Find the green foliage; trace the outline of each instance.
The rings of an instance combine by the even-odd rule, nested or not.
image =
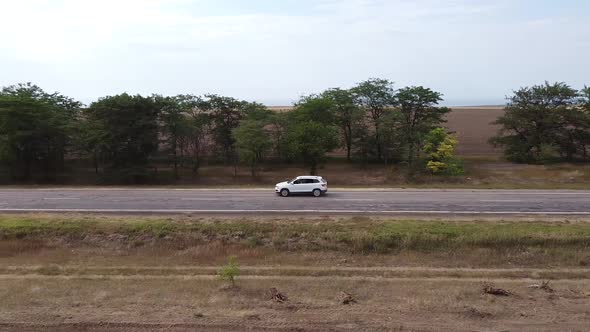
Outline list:
[[[150,157],[158,150],[158,106],[153,98],[148,98],[137,95],[133,96],[125,94],[102,98],[96,102],[92,103],[86,111],[86,119],[89,130],[86,140],[97,149],[96,153],[100,158],[99,163],[103,165],[105,169],[104,180],[108,182],[123,183],[145,183],[148,179],[147,169]]]
[[[240,159],[251,167],[251,173],[253,177],[256,176],[256,166],[263,161],[265,155],[271,147],[272,143],[267,132],[265,131],[264,127],[266,123],[261,120],[243,120],[233,132]]]
[[[163,151],[172,162],[175,177],[177,180],[179,176],[178,172],[179,162],[182,162],[187,143],[194,129],[192,126],[195,123],[187,116],[194,104],[193,96],[185,96],[165,97],[157,95],[154,98],[158,112],[160,128],[159,130],[160,136],[160,143],[162,143]]]
[[[393,83],[384,79],[369,79],[348,90],[337,88],[303,97],[296,104],[293,112],[273,112],[263,105],[216,95],[195,96],[191,95],[141,97],[124,94],[102,98],[83,111],[80,103],[57,93],[49,94],[33,84],[21,84],[3,88],[0,95],[0,173],[7,174],[7,169],[15,181],[57,181],[79,158],[82,166],[92,161],[97,177],[109,183],[143,183],[153,181],[159,167],[172,165],[176,179],[181,177],[183,169],[190,165],[195,177],[204,162],[231,162],[235,167],[239,161],[248,165],[254,177],[261,163],[273,161],[305,163],[313,174],[325,159],[327,153],[337,148],[345,148],[348,161],[354,158],[363,162],[407,163],[413,173],[427,156],[426,167],[432,174],[458,174],[462,172],[461,163],[452,156],[456,144],[451,137],[439,139],[433,130],[441,126],[449,109],[438,105],[442,98],[442,94],[423,87],[410,87],[394,90]],[[590,87],[577,91],[563,83],[545,84],[515,91],[506,108],[506,114],[494,122],[502,127],[499,133],[491,142],[503,148],[508,159],[521,162],[544,163],[561,160],[577,161],[590,159]]]
[[[431,174],[436,175],[460,175],[464,173],[463,167],[460,161],[455,156],[455,148],[458,142],[458,140],[454,136],[447,133],[444,128],[439,127],[430,131],[430,132],[425,138],[425,143],[422,151],[427,155],[427,160],[426,167]]]
[[[230,256],[226,265],[222,267],[220,271],[218,273],[219,276],[222,280],[227,281],[231,283],[232,287],[235,287],[235,280],[240,274],[239,265],[238,267],[237,258],[234,256]]]
[[[54,180],[58,172],[64,170],[64,161],[69,147],[73,144],[72,138],[74,130],[74,125],[77,121],[81,104],[69,98],[57,93],[49,94],[37,86],[27,83],[3,88],[0,93],[0,160],[9,166],[13,178],[22,181],[28,181],[33,179],[33,175],[38,171],[43,175],[43,180]]]
[[[493,145],[503,147],[506,157],[512,161],[528,163],[545,163],[560,158],[570,160],[577,158],[588,159],[588,148],[590,144],[590,112],[585,101],[588,95],[587,89],[579,92],[564,83],[557,83],[551,84],[547,82],[543,85],[522,88],[514,92],[514,95],[510,97],[503,116],[494,123],[501,126],[498,136],[490,140]]]
[[[302,97],[299,102],[295,104],[296,110],[291,116],[291,121],[300,122],[311,121],[326,125],[333,125],[335,121],[335,111],[334,113],[335,106],[334,102],[329,98],[319,95],[311,95]]]
[[[333,110],[335,123],[339,128],[341,132],[343,144],[347,152],[347,160],[351,161],[351,156],[355,140],[362,139],[358,135],[366,135],[366,133],[361,131],[364,126],[363,121],[364,115],[361,109],[355,102],[355,97],[352,91],[337,88],[324,91],[321,96],[331,102],[331,106]]]
[[[350,90],[354,96],[356,105],[370,118],[373,126],[373,140],[376,146],[376,156],[379,161],[383,156],[383,143],[380,135],[382,131],[380,129],[383,115],[390,109],[397,105],[395,93],[393,86],[393,82],[385,79],[372,78],[360,83]]]
[[[444,116],[451,111],[449,108],[436,106],[442,99],[442,94],[423,87],[408,87],[399,90],[397,94],[397,100],[399,105],[398,122],[398,130],[400,134],[400,140],[405,147],[406,153],[405,159],[410,167],[413,167],[415,162],[419,158],[420,150],[426,137],[431,131],[445,122]]]
[[[235,140],[232,134],[233,130],[238,127],[240,121],[243,119],[245,110],[249,105],[247,102],[238,100],[233,98],[216,95],[206,95],[198,107],[204,112],[210,114],[213,123],[212,134],[215,141],[222,152],[222,157],[225,162],[233,162],[237,161],[235,147]]]
[[[263,162],[267,154],[273,145],[271,131],[265,128],[271,125],[275,114],[263,105],[256,103],[247,103],[244,109],[244,118],[233,132],[233,136],[240,160],[250,166],[252,177],[256,176],[257,165]]]
[[[323,124],[311,121],[300,122],[290,126],[288,135],[289,149],[294,155],[302,159],[303,162],[310,167],[310,174],[315,175],[319,164],[325,160],[325,154],[338,146],[338,130],[333,126],[327,126]]]
[[[185,99],[187,104],[186,108],[188,109],[187,116],[188,117],[189,131],[187,136],[183,137],[185,150],[184,154],[190,158],[192,165],[192,169],[193,175],[197,175],[202,161],[206,158],[210,151],[211,147],[210,139],[212,130],[212,116],[198,107],[201,103],[201,98],[192,96]]]
[[[288,117],[286,140],[286,146],[291,156],[301,160],[310,167],[310,174],[316,174],[318,165],[325,160],[325,154],[339,146],[338,137],[338,130],[333,124],[333,104],[329,99],[319,96],[304,97],[298,104],[296,108]]]

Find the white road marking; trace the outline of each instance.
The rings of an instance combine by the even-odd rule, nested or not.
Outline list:
[[[78,197],[45,197],[44,200],[80,200],[80,198]]]
[[[586,190],[551,190],[511,189],[416,189],[410,188],[406,189],[398,188],[335,188],[331,187],[330,192],[335,193],[402,193],[407,194],[418,193],[499,193],[513,195],[590,195],[590,191]],[[3,188],[0,193],[11,193],[17,191],[41,192],[64,191],[69,191],[73,192],[80,191],[166,191],[170,192],[174,191],[213,192],[226,192],[230,191],[235,192],[263,192],[274,193],[274,188],[267,188],[123,188],[102,188],[98,187],[80,188],[69,188]]]
[[[328,198],[328,200],[333,201],[376,201],[376,199],[352,199],[334,198]]]
[[[180,200],[185,201],[217,201],[222,200],[219,198],[183,198]],[[222,199],[224,200],[227,200],[227,198]]]
[[[279,213],[302,214],[310,213],[327,214],[333,213],[336,214],[422,214],[445,215],[459,214],[488,215],[584,215],[590,215],[590,212],[564,211],[479,211],[423,210],[323,210],[247,210],[243,209],[229,210],[187,209],[53,209],[35,208],[31,209],[15,208],[0,208],[0,212],[68,212],[91,213],[196,213],[225,214],[248,213]]]

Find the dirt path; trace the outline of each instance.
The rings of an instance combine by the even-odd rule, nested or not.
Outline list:
[[[533,280],[542,279],[577,280],[583,281],[590,279],[590,268],[555,268],[551,269],[529,268],[443,268],[398,266],[394,267],[329,267],[307,266],[240,266],[240,276],[245,279],[278,278],[290,279],[294,280],[308,278],[322,280],[337,279],[342,280],[351,279],[406,279],[421,280],[434,279],[457,280],[521,280],[526,279]],[[211,266],[101,266],[66,265],[49,264],[51,265],[34,265],[0,266],[0,279],[23,278],[90,278],[145,279],[172,279],[176,278],[187,279],[210,279],[216,277],[219,267]]]

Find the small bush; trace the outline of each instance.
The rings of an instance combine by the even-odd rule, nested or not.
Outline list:
[[[461,161],[455,157],[455,148],[458,143],[457,138],[447,133],[444,129],[439,127],[432,130],[426,137],[426,143],[422,150],[427,156],[426,168],[432,175],[448,175],[452,176],[461,175],[465,172]]]
[[[264,245],[264,243],[260,237],[256,236],[252,236],[247,239],[247,243],[249,247],[253,248],[258,247]]]
[[[232,287],[235,287],[235,279],[240,273],[239,267],[237,262],[237,258],[234,256],[230,256],[228,260],[228,264],[222,267],[218,274],[221,279],[225,281],[227,281],[231,283]]]

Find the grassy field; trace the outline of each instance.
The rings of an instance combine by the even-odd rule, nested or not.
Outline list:
[[[0,215],[0,330],[113,331],[239,331],[243,330],[296,331],[487,331],[507,330],[530,331],[584,331],[590,322],[590,221],[584,219],[568,220],[547,219],[543,220],[398,220],[387,218],[309,217],[303,218],[283,217],[233,218],[180,216],[170,217],[132,217],[68,215]],[[230,256],[236,256],[240,271],[235,288],[219,279],[217,273]],[[488,284],[510,291],[509,297],[484,294],[483,288]],[[289,298],[284,304],[273,301],[268,293],[273,286]],[[357,303],[343,304],[344,292],[351,295]],[[550,280],[548,288],[538,288],[544,280]]]
[[[138,241],[144,239],[158,240],[164,238],[180,246],[194,243],[220,241],[233,244],[293,251],[298,250],[306,251],[323,250],[346,251],[353,253],[384,253],[414,250],[424,251],[457,250],[476,248],[487,248],[499,250],[528,247],[540,247],[548,250],[552,248],[590,248],[590,223],[543,223],[485,222],[421,221],[374,219],[361,217],[345,218],[280,218],[240,219],[228,220],[212,218],[192,219],[188,217],[179,217],[171,219],[145,218],[135,219],[127,217],[114,218],[81,216],[60,217],[52,216],[3,216],[0,220],[0,234],[4,240],[41,240],[53,237],[65,237],[72,241],[83,241],[89,236],[112,235],[122,236],[128,241]]]

